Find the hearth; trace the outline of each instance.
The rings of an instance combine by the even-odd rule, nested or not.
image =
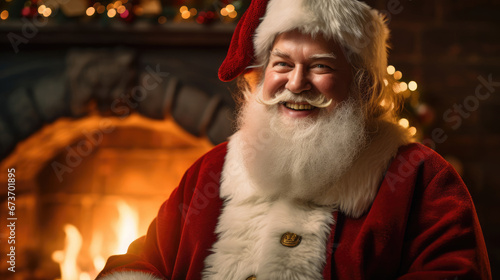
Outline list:
[[[170,118],[163,120],[152,120],[135,114],[123,119],[92,114],[80,119],[62,118],[44,127],[19,144],[13,152],[1,162],[2,169],[1,180],[7,182],[7,168],[14,168],[16,179],[15,199],[16,235],[16,248],[15,279],[93,279],[104,265],[106,259],[113,254],[125,253],[129,243],[145,233],[161,204],[177,185],[184,171],[200,156],[214,146],[207,139],[195,137],[182,129]],[[0,211],[3,222],[7,220],[7,211]],[[5,256],[8,248],[2,244],[0,253]],[[3,274],[9,264],[1,263]],[[1,208],[7,209],[6,201]],[[9,277],[13,275],[7,274],[1,277]]]

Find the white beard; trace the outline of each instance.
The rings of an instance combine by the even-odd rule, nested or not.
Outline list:
[[[331,114],[324,112],[315,117],[296,121],[284,118],[278,114],[278,105],[269,106],[257,101],[255,95],[250,95],[239,117],[240,129],[229,141],[221,178],[220,195],[224,203],[216,228],[218,239],[211,249],[213,253],[206,258],[203,279],[246,279],[250,274],[265,279],[323,279],[322,273],[327,260],[328,242],[334,220],[332,213],[337,210],[350,217],[358,218],[367,211],[375,198],[385,170],[405,138],[398,124],[379,122],[372,133],[368,144],[363,117],[358,105],[352,101],[339,104]],[[277,242],[285,232],[292,232],[302,236],[302,244],[292,250]]]
[[[248,98],[239,116],[239,124],[243,148],[244,164],[248,171],[254,188],[266,196],[277,197],[285,197],[305,201],[314,201],[328,192],[355,161],[356,157],[366,144],[367,140],[364,120],[362,111],[359,105],[352,99],[338,104],[330,114],[323,108],[316,117],[306,118],[295,120],[286,119],[278,111],[278,105],[265,105],[252,95]],[[260,90],[257,95],[261,94]]]

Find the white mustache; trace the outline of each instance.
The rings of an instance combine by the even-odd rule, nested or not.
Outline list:
[[[286,89],[279,93],[273,98],[267,101],[262,99],[262,91],[256,96],[256,100],[261,104],[271,106],[279,103],[292,102],[298,103],[301,102],[306,102],[311,105],[315,107],[322,108],[328,107],[332,103],[332,99],[327,100],[324,96],[320,94],[314,97],[311,97],[309,92],[299,94],[295,94],[290,91]]]

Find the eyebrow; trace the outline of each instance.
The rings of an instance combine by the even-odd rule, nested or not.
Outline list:
[[[337,59],[337,57],[332,53],[325,53],[323,54],[315,54],[310,56],[309,59],[313,60],[314,59]]]
[[[337,57],[332,53],[324,53],[322,54],[314,54],[307,58],[310,60],[325,59],[337,59]],[[271,51],[271,56],[275,56],[287,59],[291,58],[290,57],[290,55],[278,49],[275,49]]]
[[[288,59],[289,57],[290,59],[290,55],[286,53],[285,53],[278,49],[275,49],[271,51],[271,56],[275,56]]]

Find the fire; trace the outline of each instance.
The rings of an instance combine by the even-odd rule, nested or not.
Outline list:
[[[82,244],[82,237],[80,233],[76,227],[70,224],[66,224],[64,227],[65,234],[66,234],[64,250],[62,251],[55,251],[52,255],[52,259],[56,262],[60,264],[61,274],[61,280],[78,280],[79,278],[80,271],[77,264],[77,258],[81,248]]]
[[[123,254],[127,252],[128,247],[131,242],[138,238],[138,221],[139,221],[137,212],[129,206],[129,205],[122,201],[118,201],[117,205],[119,213],[119,218],[115,228],[118,244],[117,248],[114,254]]]
[[[89,247],[90,252],[90,256],[92,260],[95,271],[100,271],[104,268],[105,264],[105,259],[102,255],[103,252],[101,252],[103,247],[102,232],[100,231],[94,230],[94,231],[90,248]]]
[[[87,271],[79,265],[79,259],[86,255],[81,252],[83,240],[82,236],[78,230],[74,225],[68,224],[64,225],[64,231],[66,235],[64,249],[56,251],[52,254],[52,259],[60,265],[61,275],[61,280],[81,280],[94,279],[103,268],[105,264],[105,257],[112,251],[111,255],[126,253],[128,247],[131,242],[138,238],[138,221],[139,223],[138,213],[132,207],[122,200],[117,201],[118,219],[113,226],[115,236],[116,244],[110,244],[111,248],[104,246],[103,237],[103,229],[94,229],[91,244],[88,250],[88,256],[90,256],[93,267]]]

